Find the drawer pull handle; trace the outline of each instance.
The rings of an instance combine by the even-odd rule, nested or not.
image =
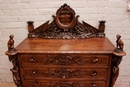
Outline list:
[[[35,82],[34,81],[33,86],[39,86],[38,83],[39,82]]]
[[[61,78],[65,79],[67,77],[65,75]]]
[[[96,71],[92,71],[91,75],[93,76],[97,76],[98,74],[98,72]]]
[[[34,75],[38,74],[37,73],[37,71],[33,70],[32,73]]]
[[[98,63],[99,61],[98,57],[97,59],[96,57],[93,61],[93,63]]]
[[[94,83],[90,86],[92,87],[96,87],[98,86]]]
[[[32,56],[29,61],[30,62],[35,62],[35,60]]]

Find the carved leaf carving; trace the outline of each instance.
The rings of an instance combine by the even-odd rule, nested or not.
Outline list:
[[[48,21],[40,26],[30,33],[29,32],[29,37],[37,37],[49,39],[49,38],[58,39],[56,38],[63,39],[67,39],[80,38],[84,38],[99,37],[98,32],[99,34],[99,30],[96,28],[84,22],[80,23],[78,20],[78,17],[80,16],[75,16],[75,13],[73,9],[69,6],[66,4],[65,4],[59,8],[56,13],[56,16],[53,15],[54,20],[50,23],[48,22],[50,21]]]
[[[56,70],[50,69],[42,71],[42,75],[46,77],[52,76],[61,78],[65,79],[66,78],[76,77],[81,78],[87,76],[94,76],[92,77],[97,76],[100,74],[100,71],[93,70],[91,71],[80,69],[76,69],[72,70],[74,69],[68,69],[65,68],[61,69],[54,69]]]
[[[9,60],[12,62],[13,66],[13,67],[14,68],[10,69],[12,71],[14,83],[18,86],[16,87],[22,87],[20,76],[19,71],[18,64],[18,60],[17,55],[11,55],[13,56],[9,56]]]
[[[76,64],[80,65],[85,63],[88,61],[84,59],[80,59],[82,58],[79,56],[72,57],[67,55],[61,55],[54,57],[50,55],[48,55],[48,58],[45,64],[49,64],[50,63],[54,64],[58,65],[56,64],[61,65],[67,65]]]

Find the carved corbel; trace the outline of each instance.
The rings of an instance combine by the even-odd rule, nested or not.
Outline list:
[[[119,64],[121,63],[122,59],[122,57],[126,55],[126,53],[123,49],[124,45],[123,41],[121,40],[121,36],[119,34],[115,36],[117,37],[116,44],[116,48],[113,53],[112,63],[112,67],[111,74],[112,75],[111,80],[111,86],[109,87],[113,87],[119,74]]]
[[[17,55],[7,55],[9,56],[9,60],[12,62],[13,66],[13,68],[9,70],[12,71],[13,78],[14,82],[17,87],[22,87],[20,76],[19,74],[18,61]]]
[[[22,87],[19,73],[18,62],[17,53],[18,53],[16,49],[14,47],[14,39],[13,41],[14,35],[10,35],[9,38],[10,38],[7,44],[8,49],[9,50],[4,53],[7,55],[8,55],[9,61],[12,62],[13,66],[13,68],[9,70],[12,71],[13,78],[14,82],[15,83],[17,87]]]

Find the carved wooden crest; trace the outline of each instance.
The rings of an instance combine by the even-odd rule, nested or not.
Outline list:
[[[105,36],[104,32],[103,34],[99,33],[101,32],[96,28],[83,21],[81,24],[78,20],[79,15],[75,16],[75,13],[73,9],[69,6],[66,4],[65,4],[59,8],[56,13],[56,16],[53,15],[54,20],[50,23],[48,22],[50,21],[48,21],[37,28],[36,29],[30,29],[33,28],[33,23],[28,22],[29,26],[28,24],[29,33],[28,37],[34,37],[47,38],[51,38],[55,39],[53,38],[65,39],[82,38],[100,37],[104,37]],[[31,32],[29,31],[31,30]]]
[[[56,16],[53,16],[55,20],[55,22],[59,28],[64,29],[70,29],[74,28],[75,24],[76,24],[76,20],[78,17],[78,15],[76,19],[75,14],[75,13],[73,9],[71,9],[67,4],[63,4],[65,5],[61,6],[61,8],[59,8],[56,14]]]

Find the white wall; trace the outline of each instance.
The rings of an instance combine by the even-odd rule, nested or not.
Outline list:
[[[120,65],[120,74],[117,81],[115,85],[117,86],[122,85],[125,87],[130,87],[130,67],[129,69],[130,63],[130,16],[130,12],[126,11],[126,6],[128,1],[130,2],[130,0],[6,0],[0,0],[0,82],[12,82],[12,76],[10,70],[11,67],[12,69],[12,64],[8,61],[8,57],[6,55],[5,57],[5,52],[7,49],[7,45],[6,45],[9,38],[8,36],[13,33],[15,37],[15,46],[19,44],[23,39],[27,37],[28,32],[27,30],[27,26],[26,22],[31,20],[36,22],[34,23],[35,27],[36,27],[45,22],[48,20],[52,20],[52,15],[55,15],[56,10],[62,5],[66,3],[72,7],[75,11],[77,15],[80,15],[79,21],[83,20],[92,25],[98,28],[98,21],[102,20],[106,20],[106,29],[105,31],[106,35],[113,43],[115,45],[116,38],[116,34],[120,34],[122,37],[123,42],[124,40],[125,45],[124,49],[127,53],[127,54],[123,59],[121,64]]]

